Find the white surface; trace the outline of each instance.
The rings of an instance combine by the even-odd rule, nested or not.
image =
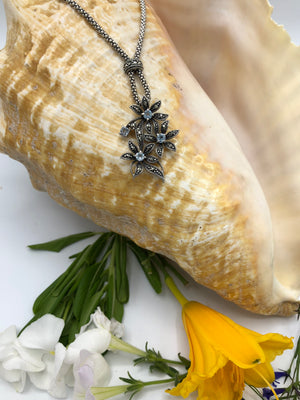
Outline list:
[[[97,229],[94,224],[59,206],[44,193],[37,192],[31,186],[27,172],[23,166],[1,154],[0,160],[0,253],[1,279],[0,284],[0,332],[12,323],[20,327],[31,317],[31,307],[36,296],[66,268],[68,262],[67,257],[81,248],[82,244],[75,245],[59,254],[30,251],[26,246],[33,243],[49,240],[68,234]],[[126,328],[125,340],[142,348],[147,340],[151,346],[161,350],[166,357],[175,358],[178,352],[188,356],[188,347],[181,321],[180,307],[166,290],[159,296],[154,294],[137,265],[133,261],[129,269],[130,276],[131,298],[126,308],[124,321]],[[266,317],[253,315],[222,299],[210,291],[192,283],[183,291],[188,298],[200,301],[222,312],[248,328],[262,332],[278,332],[291,336],[299,336],[299,323],[293,318]],[[300,0],[274,0],[276,20],[280,23],[285,23],[295,43],[300,44],[300,30],[298,26],[300,19]],[[0,398],[7,400],[29,399],[34,400],[49,400],[50,396],[27,385],[24,394],[18,394],[5,382],[0,381]],[[112,355],[111,360],[115,379],[114,383],[118,383],[117,376],[126,376],[126,371],[130,368],[135,377],[144,377],[138,368],[131,368],[131,357]],[[144,391],[138,398],[162,400],[171,398],[161,389]],[[6,26],[4,20],[2,0],[0,0],[0,48],[4,46]],[[290,350],[282,357],[277,359],[275,366],[285,368],[292,354]],[[246,397],[250,400],[251,396]]]

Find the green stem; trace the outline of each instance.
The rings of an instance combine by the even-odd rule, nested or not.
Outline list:
[[[165,276],[165,282],[171,292],[181,305],[182,306],[184,306],[188,301],[183,295],[178,288],[175,283],[171,276],[166,273]]]
[[[176,379],[172,378],[168,378],[168,379],[157,380],[151,381],[141,382],[143,385],[143,387],[153,385],[169,383],[174,381]],[[186,374],[183,374],[178,376],[180,380],[186,376]]]
[[[104,387],[91,387],[90,390],[92,394],[96,400],[104,400],[115,396],[121,394],[125,393],[130,385],[118,385],[120,386]]]
[[[65,322],[69,314],[69,312],[71,308],[73,303],[72,304],[72,300],[70,300],[67,304],[65,309],[63,317],[63,318]]]
[[[167,364],[180,365],[182,366],[184,364],[180,361],[172,360],[161,358],[157,358],[155,361],[159,362],[163,362]]]
[[[144,357],[148,355],[147,354],[146,352],[139,349],[134,346],[131,345],[113,335],[112,336],[111,341],[109,347],[110,350],[119,350],[128,353]]]

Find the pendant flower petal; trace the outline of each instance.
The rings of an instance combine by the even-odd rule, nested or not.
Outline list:
[[[151,174],[152,174],[164,180],[164,174],[163,169],[160,163],[158,158],[155,157],[150,154],[155,146],[152,142],[148,144],[143,148],[139,143],[139,148],[133,141],[129,140],[128,143],[129,149],[132,153],[124,153],[121,157],[121,159],[132,161],[131,166],[131,173],[133,177],[140,175],[144,170]],[[159,164],[157,166],[152,164]]]
[[[154,134],[152,134],[152,130],[147,131],[150,133],[145,134],[145,140],[149,142],[157,144],[156,145],[156,150],[157,156],[161,158],[163,155],[164,149],[166,149],[170,150],[174,152],[176,151],[176,147],[175,144],[170,141],[173,138],[178,135],[179,131],[180,130],[174,130],[167,133],[169,121],[166,121],[162,123],[160,127],[159,128],[159,124],[155,123],[153,124],[153,128]]]
[[[137,126],[137,122],[141,123],[143,125],[141,126],[146,126],[151,127],[154,122],[159,121],[163,121],[167,119],[168,115],[169,114],[157,113],[161,106],[161,101],[158,101],[154,103],[154,104],[150,106],[149,101],[146,96],[143,96],[142,100],[140,105],[135,104],[130,106],[130,107],[139,117],[131,121],[130,121],[128,125],[133,125]]]

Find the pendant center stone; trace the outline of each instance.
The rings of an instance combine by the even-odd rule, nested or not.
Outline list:
[[[153,114],[151,110],[149,109],[148,109],[144,111],[143,115],[144,119],[148,120],[152,118]]]
[[[166,134],[160,133],[158,134],[157,135],[157,142],[159,143],[163,143],[166,139]]]
[[[123,126],[120,131],[120,135],[124,137],[127,137],[130,131],[131,130],[127,127],[125,127]]]
[[[140,162],[144,160],[145,158],[145,156],[143,152],[141,151],[139,151],[139,152],[135,154],[136,160]]]

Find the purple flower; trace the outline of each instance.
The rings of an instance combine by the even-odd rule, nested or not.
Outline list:
[[[266,388],[264,388],[262,394],[265,399],[270,400],[274,395],[274,393],[270,390],[272,389]],[[285,388],[277,388],[273,390],[277,393],[276,394],[280,394],[285,392]]]

